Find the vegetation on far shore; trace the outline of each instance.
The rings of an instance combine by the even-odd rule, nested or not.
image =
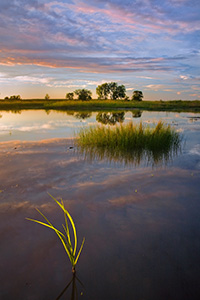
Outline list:
[[[143,92],[138,90],[134,90],[130,99],[126,94],[126,89],[124,85],[119,85],[115,82],[109,82],[97,86],[96,93],[99,99],[93,99],[91,90],[85,89],[78,89],[73,92],[66,93],[65,99],[50,99],[49,93],[45,95],[44,99],[24,99],[22,100],[20,95],[13,95],[9,97],[5,97],[4,100],[0,100],[0,110],[9,110],[36,109],[43,109],[48,110],[52,109],[59,110],[86,110],[90,111],[107,110],[113,110],[117,109],[130,110],[134,109],[158,111],[189,111],[200,112],[200,100],[189,101],[176,100],[168,101],[143,101]]]
[[[139,109],[143,110],[160,111],[175,111],[179,112],[183,111],[188,112],[200,112],[200,101],[196,100],[190,101],[191,100],[184,101],[180,100],[162,101],[136,101],[114,100],[104,100],[94,99],[86,101],[77,100],[55,99],[47,99],[49,100],[41,99],[27,99],[22,100],[0,100],[0,110],[12,110],[37,109],[43,109],[48,110],[52,109],[59,110],[86,110],[90,111],[107,110],[115,110],[119,109],[126,110]]]
[[[98,97],[98,100],[105,100],[109,99],[114,100],[119,100],[117,99],[128,101],[142,101],[143,95],[142,91],[134,90],[131,99],[126,94],[126,87],[123,85],[117,85],[119,84],[115,82],[111,82],[109,83],[105,83],[101,85],[99,85],[96,89],[96,93]],[[91,90],[90,90],[83,88],[82,89],[78,89],[73,92],[70,92],[66,94],[65,98],[68,100],[77,100],[87,101],[92,100],[92,94]],[[19,95],[13,95],[9,97],[7,96],[3,99],[5,100],[21,100],[21,96]],[[45,100],[49,100],[50,98],[49,94],[46,94],[44,98]],[[74,95],[76,98],[74,99]]]

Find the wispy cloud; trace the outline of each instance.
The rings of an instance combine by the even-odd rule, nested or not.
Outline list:
[[[77,79],[81,78],[81,73],[91,74],[88,80],[92,79],[93,74],[99,74],[97,82],[104,80],[106,74],[110,74],[110,78],[115,73],[130,75],[138,73],[137,81],[151,80],[151,78],[161,78],[162,72],[169,72],[172,81],[176,77],[185,82],[189,78],[197,73],[198,65],[193,63],[199,59],[199,40],[196,38],[200,28],[199,19],[199,13],[200,6],[199,1],[177,0],[160,1],[156,0],[136,0],[132,1],[126,0],[122,1],[116,0],[59,0],[55,1],[39,0],[14,0],[11,6],[9,1],[4,0],[0,1],[0,37],[1,41],[0,58],[0,65],[12,76],[11,67],[28,66],[45,69],[66,69],[66,72],[77,72]],[[19,74],[18,81],[25,83],[29,82],[33,84],[38,82],[47,86],[51,84],[51,78],[44,79],[51,76],[38,77],[38,81],[29,74]],[[153,84],[163,84],[157,82]]]

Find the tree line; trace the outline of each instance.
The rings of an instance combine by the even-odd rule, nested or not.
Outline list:
[[[119,99],[129,101],[127,100],[138,101],[142,101],[143,97],[143,95],[142,91],[137,90],[133,91],[133,93],[131,99],[126,95],[126,89],[124,85],[119,85],[115,82],[111,82],[109,83],[105,83],[101,85],[99,85],[96,89],[96,94],[98,95],[98,99],[101,100],[105,100],[110,99],[115,100]],[[78,96],[78,100],[91,100],[92,98],[92,93],[90,90],[86,89],[79,89],[72,92],[66,94],[66,99],[69,100],[74,100],[74,96],[76,95]]]
[[[4,100],[15,100],[13,101],[18,100],[22,100],[20,95],[13,95],[9,97],[5,97]]]
[[[96,93],[98,97],[99,100],[105,100],[109,99],[114,100],[119,100],[117,99],[128,101],[130,100],[135,101],[142,101],[143,97],[143,95],[142,91],[136,90],[134,91],[130,99],[126,94],[126,89],[124,85],[119,85],[115,82],[111,82],[109,83],[104,83],[100,85],[96,88]],[[90,90],[86,89],[78,89],[73,92],[70,92],[66,94],[65,98],[68,100],[75,100],[74,97],[77,96],[77,99],[80,100],[84,101],[88,101],[92,99],[92,93]],[[20,96],[21,95],[14,95],[9,97],[5,97],[4,100],[22,100]],[[44,98],[49,101],[50,97],[47,93]]]

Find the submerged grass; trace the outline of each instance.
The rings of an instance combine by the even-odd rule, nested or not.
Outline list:
[[[26,218],[26,219],[37,223],[47,227],[55,231],[62,243],[71,263],[72,267],[72,271],[75,272],[75,267],[82,250],[84,243],[85,239],[84,237],[80,248],[78,254],[76,254],[77,248],[77,236],[75,224],[71,216],[67,210],[65,209],[63,201],[61,199],[61,203],[51,195],[49,194],[54,201],[58,204],[64,213],[65,225],[64,224],[62,225],[64,230],[65,234],[64,234],[53,226],[48,219],[44,216],[42,212],[38,209],[37,210],[46,221],[47,223],[42,222],[34,219]],[[68,224],[68,220],[70,225],[71,223],[72,233],[70,232]]]
[[[172,155],[176,153],[180,146],[181,139],[179,134],[170,125],[166,125],[162,122],[160,120],[154,128],[148,126],[144,126],[141,122],[139,125],[134,125],[132,122],[128,124],[121,124],[114,127],[108,127],[100,126],[83,129],[79,132],[77,140],[77,145],[79,149],[91,158],[107,158],[110,160],[120,160],[126,163],[133,162],[139,164],[142,158],[153,159],[154,164],[155,163],[163,159],[168,160]]]

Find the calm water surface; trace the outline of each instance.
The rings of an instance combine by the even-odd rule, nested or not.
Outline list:
[[[162,120],[171,125],[175,126],[179,131],[188,130],[190,131],[194,128],[198,128],[200,121],[200,114],[188,113],[153,112],[142,111],[136,110],[132,112],[125,112],[121,111],[112,113],[106,112],[107,113],[98,112],[65,112],[56,111],[34,110],[29,110],[25,111],[19,111],[15,113],[10,112],[0,111],[0,141],[10,141],[15,140],[30,141],[38,141],[44,139],[73,137],[76,132],[81,128],[85,126],[89,126],[102,123],[113,125],[119,121],[126,123],[132,121],[136,123],[142,122],[150,124],[158,122],[158,120]]]
[[[77,268],[77,275],[84,287],[77,280],[78,299],[95,300],[108,299],[118,300],[127,299],[144,300],[167,299],[171,300],[200,299],[200,144],[200,114],[186,113],[144,112],[129,112],[119,115],[88,114],[56,112],[34,111],[23,111],[19,113],[0,112],[0,237],[1,241],[0,274],[0,300],[15,299],[25,300],[30,299],[56,299],[71,279],[71,269],[68,259],[60,242],[53,231],[24,219],[28,217],[41,219],[35,208],[39,208],[60,230],[64,220],[61,212],[47,193],[62,199],[74,218],[78,231],[79,245],[84,235],[86,240]],[[138,166],[110,163],[105,160],[86,161],[73,147],[73,140],[69,140],[80,127],[96,124],[97,120],[109,124],[120,120],[124,122],[145,122],[151,125],[161,119],[174,127],[184,135],[183,151],[166,165],[159,164],[153,167],[144,163]],[[70,286],[60,299],[71,299],[71,286]]]

